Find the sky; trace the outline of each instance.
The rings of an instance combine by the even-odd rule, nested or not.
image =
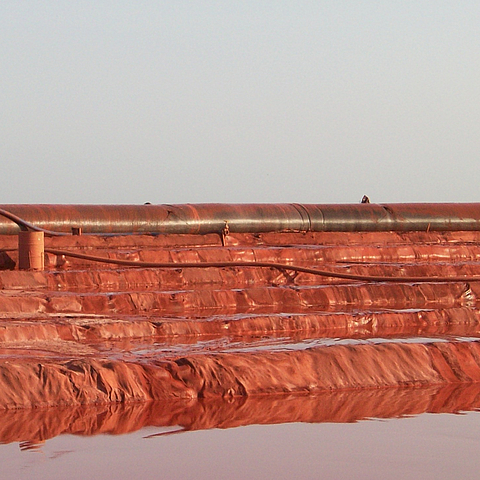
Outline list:
[[[257,1],[111,0],[1,0],[0,5],[0,156],[2,179],[0,203],[126,204],[159,203],[358,203],[366,193],[373,203],[416,202],[477,202],[480,198],[480,1],[412,0],[295,0]]]

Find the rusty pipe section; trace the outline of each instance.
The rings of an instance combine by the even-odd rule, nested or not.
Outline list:
[[[59,232],[71,232],[73,228],[81,228],[84,233],[120,234],[135,233],[190,234],[223,233],[226,229],[233,233],[253,233],[283,231],[343,231],[347,232],[364,231],[439,231],[480,230],[480,203],[440,203],[436,204],[267,204],[215,204],[143,205],[42,205],[10,204],[0,205],[1,209],[39,228]],[[5,216],[0,216],[0,234],[17,234],[21,227]]]

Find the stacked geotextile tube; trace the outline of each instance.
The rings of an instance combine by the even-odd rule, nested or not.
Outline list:
[[[233,233],[251,233],[289,231],[311,231],[315,232],[338,231],[352,232],[359,231],[439,231],[480,230],[480,203],[416,204],[292,204],[200,204],[166,205],[42,205],[10,204],[0,205],[0,208],[42,229],[58,232],[71,232],[73,228],[79,228],[85,233],[123,234],[132,233],[189,234],[221,233],[226,228]],[[16,234],[21,227],[2,215],[0,219],[0,234]]]

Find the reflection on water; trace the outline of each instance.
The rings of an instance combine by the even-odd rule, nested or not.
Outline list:
[[[37,451],[41,450],[42,445],[44,445],[45,441],[39,441],[33,442],[35,441],[26,440],[28,441],[20,441],[19,446],[21,451]]]
[[[386,419],[430,413],[456,413],[480,409],[480,384],[452,384],[445,386],[431,386],[420,388],[391,388],[325,392],[314,395],[279,395],[240,397],[225,399],[206,399],[174,400],[166,402],[129,403],[38,409],[23,409],[0,412],[0,443],[20,442],[21,450],[34,450],[47,440],[62,434],[89,436],[100,434],[111,434],[116,435],[134,432],[147,427],[153,427],[159,429],[148,436],[159,436],[190,431],[214,429],[227,429],[241,426],[295,423],[350,423],[365,419]]]
[[[477,409],[480,405],[480,385],[464,385],[439,388],[416,388],[326,393],[314,396],[294,396],[240,399],[229,402],[193,402],[185,403],[120,405],[6,412],[0,418],[2,446],[0,446],[1,478],[28,479],[141,478],[145,480],[158,478],[179,479],[310,478],[350,478],[354,479],[397,478],[476,478],[480,467],[480,413],[451,414]]]

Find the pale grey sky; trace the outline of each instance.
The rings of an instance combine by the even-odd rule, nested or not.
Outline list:
[[[119,0],[1,0],[0,7],[0,154],[3,176],[1,203],[119,203],[262,202],[340,203],[359,201],[367,193],[373,202],[480,201],[480,1],[365,0],[189,1]]]

